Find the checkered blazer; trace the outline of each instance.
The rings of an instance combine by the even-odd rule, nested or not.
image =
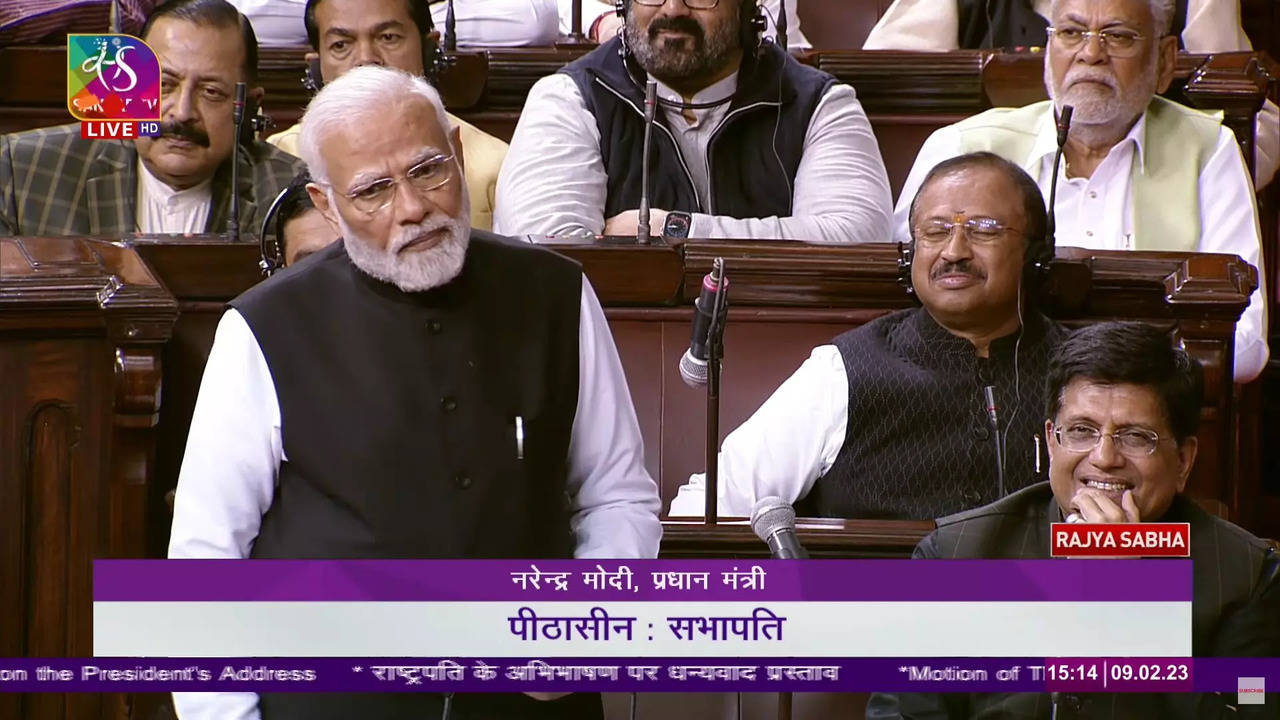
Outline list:
[[[0,235],[50,236],[67,235],[95,235],[110,236],[136,233],[137,152],[132,141],[80,139],[79,125],[73,124],[0,136]],[[240,151],[240,226],[242,234],[258,236],[261,213],[265,213],[273,198],[303,167],[300,160],[265,143],[256,142]],[[215,175],[207,232],[224,232],[229,218],[230,164],[225,162]]]
[[[1235,525],[1207,513],[1190,499],[1179,494],[1161,521],[1190,523],[1194,583],[1192,645],[1196,657],[1272,657],[1280,655],[1280,555],[1271,546]],[[1042,482],[1019,491],[989,505],[940,519],[936,530],[920,542],[912,556],[916,558],[1032,559],[1049,557],[1050,523],[1062,520],[1048,482]],[[1081,707],[1061,707],[1057,718],[1192,720],[1224,718],[1280,718],[1280,695],[1268,692],[1266,705],[1235,706],[1235,693],[1225,694],[1102,694],[1074,697]],[[1052,706],[1046,694],[993,694],[903,695],[875,694],[868,703],[867,720],[910,719],[1049,720]]]

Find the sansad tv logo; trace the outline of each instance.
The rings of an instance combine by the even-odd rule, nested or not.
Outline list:
[[[126,34],[68,34],[67,39],[68,70],[67,74],[68,108],[73,116],[81,121],[81,138],[108,139],[134,138],[140,136],[158,136],[160,132],[160,64],[153,50],[141,39]]]

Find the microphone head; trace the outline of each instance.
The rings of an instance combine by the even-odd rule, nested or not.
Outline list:
[[[1057,135],[1057,143],[1059,147],[1065,145],[1068,136],[1074,108],[1070,105],[1064,105],[1060,110],[1056,123]]]
[[[708,381],[708,365],[706,361],[693,357],[690,351],[686,351],[679,363],[679,370],[682,380],[690,387],[696,389],[705,387]]]
[[[244,82],[237,82],[235,86],[235,92],[233,109],[234,111],[234,120],[238,123],[242,118],[247,96],[247,84]]]
[[[761,499],[755,504],[751,519],[751,526],[756,535],[763,541],[767,542],[769,538],[779,531],[784,530],[794,530],[796,525],[796,516],[794,508],[779,497],[770,496]]]

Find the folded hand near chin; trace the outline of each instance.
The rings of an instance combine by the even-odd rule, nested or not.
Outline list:
[[[1140,512],[1133,497],[1133,490],[1125,490],[1118,506],[1106,492],[1086,486],[1075,493],[1070,503],[1072,511],[1081,517],[1080,522],[1093,523],[1134,523],[1141,522]]]

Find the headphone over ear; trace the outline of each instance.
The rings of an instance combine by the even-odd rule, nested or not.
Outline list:
[[[278,193],[269,206],[264,216],[259,235],[260,251],[260,267],[265,277],[269,277],[285,265],[285,247],[282,223],[278,222],[281,209],[299,193],[306,194],[306,186],[310,181],[309,175],[305,170],[297,175]],[[272,240],[267,240],[269,234]]]

